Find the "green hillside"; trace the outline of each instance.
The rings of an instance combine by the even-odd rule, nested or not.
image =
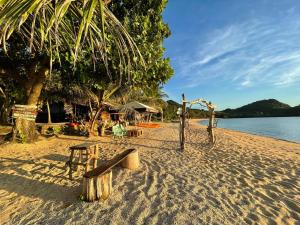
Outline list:
[[[268,117],[291,116],[300,116],[300,105],[292,107],[275,99],[269,99],[267,100],[262,100],[251,103],[235,109],[228,109],[221,111],[216,111],[216,117],[223,118],[232,118],[255,117]],[[176,114],[178,108],[183,106],[182,105],[172,100],[167,100],[168,105],[164,112],[165,118],[168,120],[174,120],[179,118]],[[197,109],[188,109],[189,114],[190,118],[205,118],[209,117],[207,110]]]
[[[267,100],[262,100],[254,102],[238,108],[236,109],[227,109],[218,113],[219,118],[220,117],[232,118],[239,117],[266,117],[287,116],[300,116],[300,105],[295,107],[292,107],[287,104],[280,102],[275,99],[269,99]]]

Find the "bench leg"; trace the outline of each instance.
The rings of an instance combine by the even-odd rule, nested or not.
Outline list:
[[[85,172],[86,172],[90,171],[90,167],[91,155],[92,155],[90,151],[91,151],[91,149],[87,149],[86,152],[86,165]]]
[[[97,177],[97,185],[96,191],[97,189],[97,198],[99,199],[106,200],[108,198],[112,191],[112,170],[110,170],[102,176],[101,177]]]
[[[120,163],[123,168],[126,168],[132,170],[137,169],[139,166],[139,155],[137,150],[136,150],[132,152]]]
[[[73,160],[74,152],[72,149],[71,152],[69,162],[69,179],[72,180],[72,167],[73,165],[72,164]]]
[[[80,163],[81,165],[83,158],[82,157],[82,153],[80,150],[79,153],[78,159],[77,172],[78,176],[80,172],[80,165],[81,167]]]
[[[88,178],[84,177],[83,180],[83,192],[84,200],[90,202],[92,202],[96,200],[105,200],[108,198],[112,191],[112,171],[110,170],[101,176]]]

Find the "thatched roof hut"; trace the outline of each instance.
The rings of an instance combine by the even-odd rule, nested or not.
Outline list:
[[[139,102],[135,101],[128,103],[120,107],[120,111],[121,110],[124,108],[134,110],[140,113],[151,113],[155,114],[160,112],[158,110],[154,108]]]
[[[154,108],[139,102],[135,101],[128,103],[120,107],[119,110],[120,112],[124,112],[126,116],[125,116],[127,120],[131,121],[134,120],[135,122],[140,121],[147,121],[151,120],[151,115],[159,113],[159,111],[158,110]]]

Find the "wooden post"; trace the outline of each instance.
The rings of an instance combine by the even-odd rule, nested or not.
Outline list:
[[[98,144],[94,146],[94,151],[93,158],[94,156],[93,163],[93,168],[94,170],[97,166],[98,152]]]
[[[182,94],[182,108],[181,123],[181,136],[180,141],[181,139],[180,147],[182,151],[184,151],[185,139],[185,132],[184,134],[185,129],[186,109],[186,103],[184,94]]]
[[[69,160],[69,179],[72,180],[72,169],[73,165],[72,165],[74,154],[74,150],[71,150],[71,152]]]
[[[90,170],[90,163],[91,159],[90,156],[91,152],[90,151],[90,147],[86,149],[86,165],[85,172],[91,171]]]
[[[209,140],[211,144],[214,144],[215,140],[213,128],[215,115],[214,108],[212,107],[208,107],[209,111],[210,118],[209,119],[209,124],[207,129],[209,134]]]
[[[82,155],[82,151],[77,152],[79,153],[78,163],[79,165],[77,165],[77,173],[79,176],[80,172],[80,163],[81,164],[83,160]]]

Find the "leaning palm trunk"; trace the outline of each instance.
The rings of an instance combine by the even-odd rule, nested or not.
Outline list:
[[[100,106],[96,111],[95,115],[93,115],[92,120],[91,118],[89,129],[89,134],[93,136],[95,135],[95,126],[98,124],[96,123],[101,113],[102,109]]]
[[[46,103],[47,104],[47,108],[48,120],[47,119],[49,125],[51,122],[52,124],[51,115],[50,107],[48,99]]]

